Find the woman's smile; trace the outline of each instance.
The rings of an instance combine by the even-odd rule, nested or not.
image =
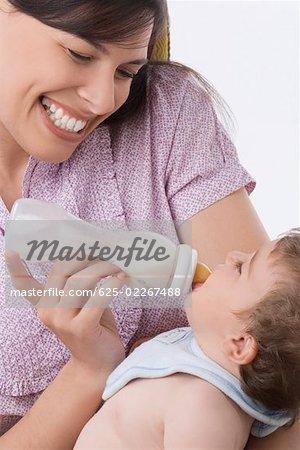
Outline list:
[[[83,140],[85,133],[87,121],[78,120],[74,117],[70,117],[66,114],[62,108],[57,108],[44,97],[39,102],[39,109],[43,122],[49,130],[53,134],[59,138],[72,142],[79,142]],[[50,107],[45,104],[46,101],[50,103]]]
[[[56,136],[62,139],[72,142],[80,142],[84,138],[85,132],[86,122],[76,121],[76,119],[74,118],[69,119],[67,123],[65,124],[63,129],[62,126],[62,121],[55,118],[55,114],[58,110],[54,113],[48,109],[45,109],[44,105],[39,100],[39,108],[43,122],[49,130]],[[78,131],[74,131],[74,125],[81,123],[80,124],[84,123],[84,128]],[[72,123],[72,129],[66,129],[66,125],[70,124],[70,127]],[[67,117],[65,114],[62,118]]]

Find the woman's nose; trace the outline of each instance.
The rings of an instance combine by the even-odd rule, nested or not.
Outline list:
[[[86,102],[86,106],[92,114],[101,116],[106,115],[112,113],[115,109],[115,95],[114,74],[106,74],[105,76],[101,76],[98,72],[98,75],[91,77],[87,79],[85,85],[77,89],[78,95]]]

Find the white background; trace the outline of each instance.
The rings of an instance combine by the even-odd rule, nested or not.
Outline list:
[[[254,205],[271,238],[288,229],[299,225],[299,35],[299,3],[294,1],[230,1],[168,0],[171,26],[171,59],[193,67],[210,81],[230,106],[236,120],[237,126],[233,138],[243,164],[257,181],[257,186],[251,198]]]

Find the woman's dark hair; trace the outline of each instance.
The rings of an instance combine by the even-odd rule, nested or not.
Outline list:
[[[149,62],[141,68],[137,76],[133,79],[129,96],[125,104],[105,121],[105,123],[113,123],[125,120],[142,111],[146,101],[146,88],[151,66],[160,64],[176,66],[178,70],[193,74],[205,91],[220,108],[221,113],[226,120],[229,116],[226,110],[227,106],[207,80],[191,68],[172,61],[151,61],[152,51],[169,21],[168,15],[167,0],[30,0],[7,0],[16,10],[33,17],[46,25],[74,35],[87,41],[93,45],[100,43],[113,43],[126,46],[126,40],[134,41],[134,37],[144,30],[153,22],[153,30],[149,45],[148,56]]]

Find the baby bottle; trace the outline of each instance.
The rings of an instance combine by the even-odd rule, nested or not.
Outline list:
[[[183,244],[177,245],[163,235],[149,231],[113,231],[102,228],[98,225],[87,222],[76,217],[56,204],[33,199],[20,199],[15,202],[6,226],[5,243],[6,250],[12,250],[18,253],[24,261],[39,262],[46,262],[78,257],[85,259],[93,253],[93,260],[95,260],[95,255],[99,255],[99,259],[105,259],[117,266],[129,276],[129,280],[127,284],[133,287],[143,287],[180,289],[180,295],[186,294],[190,289],[193,283],[204,283],[210,274],[210,270],[202,263],[197,263],[197,252],[188,245]],[[88,256],[87,248],[90,252]]]

